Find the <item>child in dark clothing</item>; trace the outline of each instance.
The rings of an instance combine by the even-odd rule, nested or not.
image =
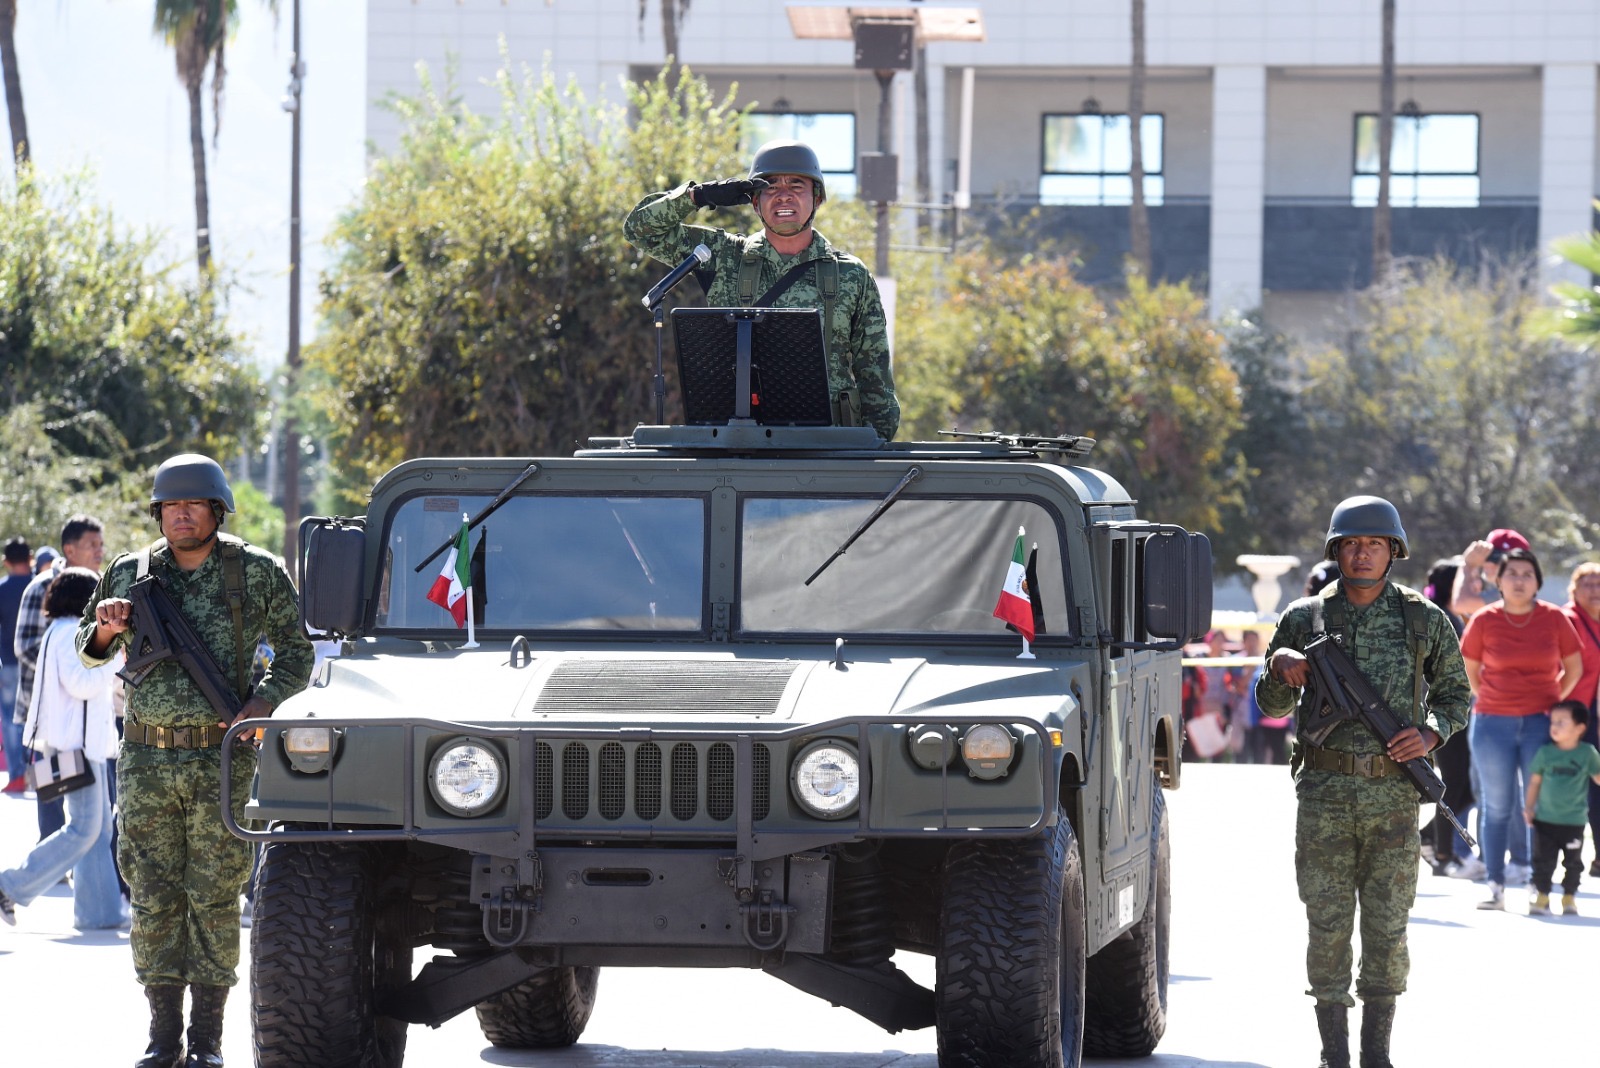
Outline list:
[[[1582,740],[1589,712],[1582,702],[1565,699],[1552,706],[1550,713],[1550,743],[1541,747],[1532,760],[1525,803],[1525,819],[1534,832],[1532,859],[1532,879],[1535,895],[1529,904],[1529,915],[1549,914],[1549,899],[1556,860],[1559,853],[1564,867],[1562,910],[1565,915],[1576,915],[1575,898],[1582,872],[1581,851],[1587,816],[1587,790],[1590,780],[1600,784],[1600,750]]]

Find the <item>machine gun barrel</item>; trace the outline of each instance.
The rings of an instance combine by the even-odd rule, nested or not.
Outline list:
[[[1307,688],[1310,699],[1302,704],[1309,709],[1309,723],[1302,726],[1302,733],[1315,744],[1320,744],[1340,722],[1358,721],[1385,744],[1406,728],[1378,691],[1370,683],[1334,636],[1325,634],[1309,642],[1304,651],[1311,673]],[[1474,838],[1462,825],[1456,815],[1443,801],[1444,785],[1430,761],[1424,756],[1399,763],[1422,798],[1432,803],[1470,846],[1477,846]]]
[[[190,676],[222,722],[232,723],[244,707],[208,650],[155,576],[149,575],[131,584],[128,593],[132,606],[130,638],[125,665],[117,674],[133,687],[140,685],[157,665],[174,658]]]

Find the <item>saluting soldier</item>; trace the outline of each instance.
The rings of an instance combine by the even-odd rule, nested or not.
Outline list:
[[[221,1040],[224,1007],[240,956],[240,896],[252,868],[252,846],[228,833],[221,817],[220,745],[227,726],[185,668],[171,658],[158,664],[127,696],[125,730],[118,768],[120,819],[119,865],[129,885],[133,916],[131,946],[138,980],[145,988],[151,1012],[150,1044],[136,1068],[217,1068],[222,1065]],[[218,529],[236,506],[222,467],[207,457],[186,453],[165,461],[155,474],[149,508],[164,537],[142,551],[118,557],[107,570],[86,610],[76,638],[80,657],[88,665],[103,664],[132,639],[128,589],[147,574],[157,577],[243,703],[241,718],[267,718],[281,701],[305,687],[314,658],[312,646],[300,631],[296,590],[278,558]],[[227,791],[237,819],[248,797],[256,763],[253,748],[240,747]],[[249,690],[253,652],[261,635],[275,650],[271,665],[254,690]],[[187,986],[192,1004],[186,1061],[183,1040],[183,997]]]
[[[1415,894],[1420,851],[1417,791],[1399,765],[1429,753],[1467,724],[1469,689],[1456,634],[1445,614],[1422,594],[1387,579],[1394,561],[1408,557],[1408,542],[1396,508],[1381,497],[1349,497],[1334,508],[1325,540],[1325,559],[1338,561],[1339,578],[1316,594],[1293,602],[1279,623],[1255,690],[1263,714],[1281,718],[1293,711],[1311,674],[1303,649],[1323,632],[1341,636],[1344,649],[1406,727],[1386,744],[1358,721],[1341,723],[1317,746],[1297,737],[1291,761],[1298,799],[1295,859],[1297,882],[1309,923],[1307,967],[1322,1047],[1321,1068],[1350,1068],[1347,1012],[1351,1005],[1352,936],[1359,903],[1362,953],[1355,994],[1362,999],[1361,1068],[1391,1068],[1389,1049],[1396,997],[1405,990],[1409,967],[1406,929]],[[1315,717],[1306,707],[1296,721],[1301,732]]]
[[[872,426],[885,441],[895,437],[900,414],[894,388],[885,313],[875,278],[861,260],[833,247],[813,225],[815,213],[826,198],[825,180],[815,150],[800,141],[770,141],[757,150],[747,177],[699,183],[690,180],[669,191],[649,194],[630,212],[623,226],[627,241],[659,261],[677,265],[702,243],[713,253],[705,285],[708,304],[715,307],[751,307],[776,290],[763,307],[823,309],[830,392],[837,410],[841,394],[848,410],[834,412],[836,424]],[[764,229],[750,236],[684,222],[701,208],[745,205],[755,208]]]

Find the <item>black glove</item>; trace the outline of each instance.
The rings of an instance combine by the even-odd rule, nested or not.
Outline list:
[[[694,185],[691,192],[693,203],[701,207],[726,207],[748,204],[752,195],[767,187],[768,181],[760,178],[735,178]]]

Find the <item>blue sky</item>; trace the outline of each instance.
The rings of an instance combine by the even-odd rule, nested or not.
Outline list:
[[[170,261],[192,276],[194,244],[193,175],[189,152],[187,103],[170,50],[151,30],[154,0],[19,0],[16,38],[33,159],[46,174],[89,166],[97,195],[127,225],[164,230]],[[290,115],[280,107],[289,81],[291,0],[282,0],[278,22],[261,0],[239,0],[240,26],[228,46],[221,134],[215,150],[211,145],[210,93],[206,92],[210,207],[214,257],[242,283],[231,310],[235,327],[249,336],[249,348],[263,366],[281,363],[287,344]],[[359,193],[365,162],[365,0],[302,0],[302,42],[308,69],[304,85],[302,342],[314,337],[317,274],[328,259],[321,240],[335,218]]]

